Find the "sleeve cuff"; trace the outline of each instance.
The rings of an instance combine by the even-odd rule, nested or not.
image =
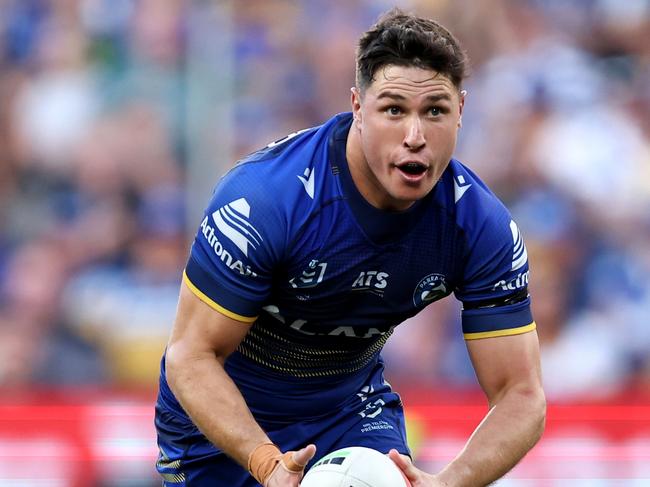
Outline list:
[[[537,323],[533,322],[525,326],[514,328],[502,329],[490,331],[470,333],[464,333],[463,336],[465,340],[472,340],[486,338],[515,335],[522,334],[532,331],[536,329],[536,324]]]
[[[232,319],[246,323],[253,323],[257,318],[257,316],[251,317],[240,315],[229,310],[218,304],[204,293],[197,287],[194,285],[187,275],[186,270],[183,273],[183,281],[194,294],[202,301],[210,307],[220,313]]]

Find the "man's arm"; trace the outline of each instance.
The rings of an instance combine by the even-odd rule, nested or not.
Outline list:
[[[440,472],[433,476],[427,475],[410,465],[395,452],[391,452],[391,457],[407,474],[415,487],[434,486],[478,486],[487,485],[503,476],[522,459],[540,438],[544,429],[546,405],[542,387],[538,340],[536,330],[524,334],[467,341],[468,350],[480,384],[487,396],[489,403],[489,411],[458,456]]]
[[[524,334],[466,341],[468,350],[479,382],[487,396],[490,408],[488,414],[474,432],[462,452],[437,476],[450,486],[466,486],[486,485],[500,478],[519,462],[523,457],[539,440],[544,430],[546,405],[542,387],[538,337],[535,330]]]
[[[230,318],[212,309],[192,293],[183,282],[176,318],[166,353],[166,368],[168,384],[184,409],[198,428],[209,440],[241,465],[247,468],[250,454],[257,447],[266,443],[270,443],[270,439],[254,419],[239,390],[224,370],[224,362],[245,337],[251,325]],[[298,458],[292,457],[303,466],[313,456],[315,448],[311,447]],[[298,485],[299,476],[294,482],[276,485]]]

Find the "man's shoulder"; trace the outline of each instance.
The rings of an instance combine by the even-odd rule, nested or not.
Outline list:
[[[478,175],[458,160],[452,159],[441,179],[441,190],[438,198],[449,210],[453,211],[458,225],[467,230],[488,220],[496,218],[501,219],[507,215],[507,210],[501,201],[482,180]]]
[[[280,234],[298,228],[326,202],[338,196],[338,187],[334,182],[328,157],[328,147],[330,135],[337,120],[337,116],[320,126],[296,132],[280,140],[270,144],[263,149],[244,158],[222,177],[216,187],[207,212],[224,211],[228,215],[235,213],[244,215],[259,229],[265,229],[269,232]]]
[[[304,165],[307,161],[322,162],[326,160],[327,147],[333,131],[340,122],[344,120],[347,114],[338,114],[324,122],[323,124],[301,129],[286,135],[249,154],[237,161],[229,173],[248,166],[259,166],[259,170],[280,171],[284,169],[291,171],[296,166]]]
[[[259,150],[239,160],[232,169],[225,174],[219,185],[237,186],[246,188],[260,195],[269,195],[275,203],[286,199],[293,201],[296,197],[301,199],[305,196],[312,200],[319,196],[317,189],[323,187],[331,171],[329,161],[329,142],[333,128],[342,120],[342,115],[337,115],[321,125],[296,131],[271,143]]]

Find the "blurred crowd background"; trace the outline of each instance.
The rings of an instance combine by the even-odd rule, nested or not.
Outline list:
[[[650,387],[650,0],[424,0],[420,1],[322,0],[165,1],[153,0],[0,0],[0,387],[93,385],[155,388],[159,359],[172,324],[182,269],[203,208],[218,177],[240,157],[295,130],[319,124],[335,113],[349,110],[349,88],[354,84],[354,51],[357,38],[383,12],[394,5],[438,19],[455,33],[469,53],[472,68],[457,157],[476,171],[509,206],[526,239],[531,269],[530,287],[542,348],[545,385],[550,398],[560,400]],[[460,332],[458,303],[449,298],[430,307],[396,331],[385,351],[392,381],[464,387],[476,384]]]

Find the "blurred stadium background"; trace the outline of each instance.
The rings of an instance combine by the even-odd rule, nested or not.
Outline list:
[[[541,443],[499,486],[650,486],[650,0],[617,0],[302,0],[183,1],[179,0],[0,0],[0,486],[145,487],[159,485],[153,467],[156,451],[152,420],[158,362],[172,321],[181,272],[190,242],[214,183],[237,158],[292,131],[319,123],[335,112],[346,111],[354,74],[355,39],[381,12],[395,5],[439,19],[462,40],[474,64],[457,156],[478,172],[510,207],[526,238],[532,271],[530,287],[543,350],[543,371],[550,405],[547,432]],[[458,303],[446,299],[399,328],[386,350],[391,383],[403,393],[410,419],[410,431],[420,465],[434,470],[457,451],[486,409],[469,364],[460,332]]]

